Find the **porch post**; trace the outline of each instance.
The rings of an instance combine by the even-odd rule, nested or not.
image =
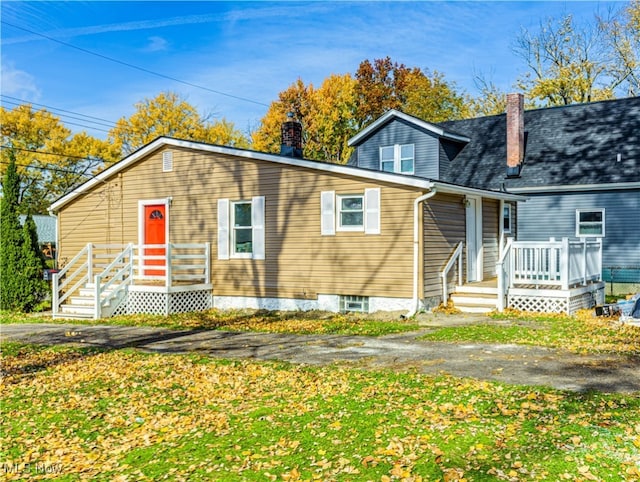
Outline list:
[[[172,284],[171,276],[172,278],[171,261],[172,252],[171,247],[171,243],[166,243],[165,254],[165,286],[169,288]]]
[[[59,285],[58,273],[54,273],[52,280],[52,314],[55,316],[58,312]]]
[[[603,268],[602,264],[603,244],[602,238],[598,238],[598,246],[597,265],[597,269],[598,277],[597,281],[602,281],[602,270]]]
[[[583,243],[582,269],[582,282],[583,286],[586,286],[587,282],[587,239],[585,238],[580,238]]]
[[[462,286],[463,284],[463,266],[462,251],[458,256],[458,286]]]
[[[560,256],[560,262],[561,284],[563,290],[568,290],[569,286],[569,265],[570,261],[569,244],[569,237],[562,237],[562,244]]]
[[[101,282],[102,280],[100,275],[96,275],[94,280],[95,284],[94,289],[95,302],[94,319],[101,319]]]
[[[505,307],[505,279],[503,263],[501,261],[497,266],[497,271],[498,276],[497,281],[498,286],[497,287],[497,308],[498,312],[503,312]]]
[[[131,282],[133,282],[134,272],[134,247],[133,243],[129,243],[128,245],[129,255],[129,278]]]
[[[88,274],[87,282],[91,282],[93,279],[93,247],[92,243],[88,243],[87,246],[87,276]]]
[[[210,281],[210,242],[206,242],[205,245],[205,262],[204,279],[204,283],[209,285]]]

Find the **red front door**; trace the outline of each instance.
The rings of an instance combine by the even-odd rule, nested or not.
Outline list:
[[[162,244],[166,243],[165,235],[166,223],[166,207],[163,203],[159,205],[144,205],[144,245]],[[144,254],[145,258],[144,262],[144,266],[165,266],[165,259],[146,259],[146,256],[165,256],[166,253],[165,248],[144,248]],[[144,274],[150,276],[165,276],[165,269],[145,269]]]

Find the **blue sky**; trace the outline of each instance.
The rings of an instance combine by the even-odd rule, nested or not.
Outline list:
[[[104,138],[111,122],[134,113],[134,103],[164,91],[178,92],[202,113],[227,118],[243,131],[256,126],[272,100],[298,78],[318,86],[330,74],[354,73],[362,60],[390,56],[394,61],[443,73],[446,79],[470,94],[476,94],[472,77],[479,72],[504,90],[510,90],[525,64],[512,53],[512,44],[521,28],[535,30],[542,19],[572,13],[576,19],[591,20],[595,12],[605,13],[612,2],[207,2],[146,1],[142,2],[71,2],[1,1],[1,79],[2,106],[13,108],[18,99],[48,106],[70,128]],[[85,115],[108,121],[95,125]],[[61,110],[82,114],[75,120]],[[143,70],[159,73],[167,77],[157,76]]]

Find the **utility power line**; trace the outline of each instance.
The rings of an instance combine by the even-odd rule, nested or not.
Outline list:
[[[60,114],[55,112],[51,112],[63,119],[65,125],[72,125],[84,128],[90,130],[100,131],[107,133],[111,130],[102,128],[102,127],[106,127],[113,128],[115,124],[110,126],[101,122],[94,121],[87,119],[77,117],[66,114]],[[1,101],[2,103],[16,106],[22,105],[21,103],[15,102],[11,100],[2,99]],[[67,119],[73,119],[85,122],[93,123],[97,125],[89,125],[71,121]],[[27,103],[37,105],[42,105],[26,101],[24,102]]]
[[[106,163],[109,162],[99,158],[95,158],[93,159],[85,156],[81,156],[71,155],[63,153],[58,153],[42,151],[3,145],[0,148],[5,149],[11,149],[26,152],[45,155],[49,155],[88,161],[93,162],[99,160]]]
[[[0,96],[12,101],[4,101],[14,104],[14,105],[29,104],[41,107],[48,109],[52,111],[57,111],[67,113],[102,122],[106,123],[108,127],[112,126],[116,124],[116,122],[97,117],[76,112],[67,110],[60,108],[49,106],[35,102],[17,98],[15,97],[4,94],[0,94]]]
[[[89,177],[89,178],[94,177],[94,175],[85,173],[68,170],[46,166],[38,166],[28,165],[17,163],[16,162],[16,166],[18,166],[30,169],[36,169],[44,171],[58,172],[59,173],[76,175],[80,176]],[[0,164],[9,164],[9,162],[5,161],[0,161]]]
[[[206,87],[186,81],[167,75],[160,73],[126,62],[62,41],[46,35],[2,20],[1,23],[6,25],[32,34],[91,55],[131,68],[156,76],[216,94],[242,101],[251,103],[262,106],[268,107],[268,104],[247,98],[231,94]]]

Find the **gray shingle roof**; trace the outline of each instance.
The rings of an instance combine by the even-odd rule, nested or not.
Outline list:
[[[45,215],[33,215],[33,217],[36,227],[39,242],[43,244],[46,243],[56,243],[56,217]],[[23,226],[27,215],[19,215],[19,221]]]
[[[440,123],[443,128],[466,136],[472,139],[452,162],[450,182],[488,189],[513,188],[630,182],[640,182],[640,97],[524,111],[525,136],[525,158],[520,178],[506,179],[506,115],[501,115]]]

